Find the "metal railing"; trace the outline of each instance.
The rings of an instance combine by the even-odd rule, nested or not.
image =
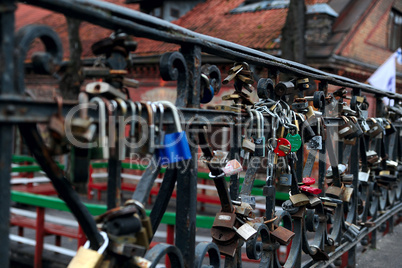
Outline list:
[[[180,45],[182,51],[166,54],[162,59],[160,68],[162,77],[166,80],[178,80],[176,105],[184,116],[185,125],[203,126],[206,122],[198,121],[202,117],[216,126],[231,127],[232,140],[230,158],[238,157],[241,133],[245,121],[250,117],[245,113],[200,109],[202,52],[238,62],[247,62],[267,69],[279,83],[279,73],[291,74],[295,79],[310,78],[320,81],[320,90],[327,94],[328,84],[351,89],[352,97],[360,96],[364,93],[374,94],[377,99],[377,111],[382,111],[382,96],[394,99],[397,103],[402,101],[402,95],[383,91],[345,77],[328,73],[294,62],[275,57],[265,53],[216,38],[196,33],[176,25],[136,11],[105,2],[90,0],[28,0],[24,2],[110,29],[123,31],[127,34]],[[379,183],[375,179],[365,182],[359,181],[359,158],[364,162],[370,139],[362,136],[348,149],[350,153],[350,173],[354,176],[351,184],[354,190],[349,203],[345,202],[336,206],[333,214],[327,212],[322,205],[307,209],[303,206],[295,214],[285,210],[277,215],[276,223],[289,220],[290,228],[295,234],[290,253],[283,267],[326,267],[348,250],[349,266],[354,268],[356,259],[355,248],[358,241],[367,240],[368,233],[372,233],[370,244],[375,247],[376,228],[388,219],[391,226],[392,216],[401,210],[401,180],[399,174],[393,188]],[[0,138],[1,142],[0,161],[2,167],[0,171],[0,226],[8,226],[10,201],[10,180],[12,153],[12,135],[14,127],[18,125],[25,140],[38,162],[53,182],[61,197],[75,214],[92,245],[96,248],[102,241],[94,222],[60,170],[51,159],[35,129],[35,124],[46,122],[57,109],[57,104],[32,100],[24,95],[24,62],[30,39],[41,37],[41,33],[33,32],[24,39],[14,34],[14,15],[16,2],[3,0],[0,5],[1,29],[0,33],[2,62],[0,106]],[[197,163],[198,146],[191,146],[192,158],[187,166],[181,165],[166,170],[160,192],[150,214],[153,230],[157,228],[164,213],[172,191],[177,181],[176,236],[174,246],[153,249],[152,253],[159,256],[168,253],[175,256],[176,263],[189,267],[199,267],[207,252],[212,266],[219,267],[220,252],[215,243],[196,245],[195,241]],[[247,253],[250,258],[259,259],[262,267],[280,266],[277,249],[279,245],[271,236],[272,224],[259,224],[257,238],[247,241]],[[335,144],[333,133],[342,122],[340,118],[324,117],[328,134],[322,149],[318,151],[320,155],[318,184],[320,189],[325,190],[327,164],[326,159],[327,154],[334,172],[338,172],[338,162],[342,162],[343,144],[337,140]],[[385,155],[396,161],[401,161],[401,123],[392,121],[398,132],[392,136],[384,135],[373,145],[385,159],[380,166],[386,171]],[[109,159],[109,181],[115,182],[108,193],[108,208],[115,206],[116,186],[119,175],[119,159]],[[0,261],[4,264],[9,261],[8,228],[0,228]],[[241,241],[234,256],[225,256],[225,267],[241,267]],[[238,175],[231,175],[230,198],[237,201],[239,195]],[[297,153],[296,171],[299,182],[303,167],[303,146]],[[49,43],[46,47],[49,53],[59,53],[57,44]],[[171,112],[166,112],[164,124],[172,124],[173,118]],[[63,114],[67,113],[77,103],[64,103]],[[301,261],[302,251],[313,258],[307,264]],[[141,181],[151,181],[151,175],[146,171]],[[307,240],[307,231],[314,233],[314,242]],[[271,206],[276,201],[267,195],[267,205]],[[339,155],[335,155],[334,144],[340,148]],[[189,133],[189,140],[195,140],[195,134]],[[395,144],[395,151],[384,145]],[[325,105],[319,111],[326,116]],[[134,196],[144,197],[137,191]],[[226,121],[214,119],[226,117]],[[379,211],[388,211],[379,216]],[[255,171],[247,176],[254,177]],[[356,227],[360,221],[362,228]],[[90,114],[96,119],[97,114]],[[268,222],[272,215],[267,215]],[[331,231],[326,231],[329,224]]]

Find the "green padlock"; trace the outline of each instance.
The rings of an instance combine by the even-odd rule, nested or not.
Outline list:
[[[291,146],[291,152],[296,152],[300,149],[302,144],[301,137],[299,134],[291,135],[289,132],[285,138],[290,142]]]

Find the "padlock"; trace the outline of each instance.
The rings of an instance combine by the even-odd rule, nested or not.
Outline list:
[[[93,124],[93,118],[88,118],[88,96],[85,92],[81,92],[78,97],[79,98],[80,112],[80,116],[76,117],[71,120],[71,131],[75,138],[80,141],[85,142],[89,142],[93,140],[96,130],[96,126],[97,125]]]
[[[128,157],[131,159],[135,153],[134,150],[137,145],[136,142],[135,133],[137,118],[137,107],[135,103],[131,100],[126,101],[128,102],[131,112],[130,123],[130,127],[128,141],[128,149],[126,149],[126,157]]]
[[[157,130],[158,134],[159,135],[156,135],[155,145],[154,145],[156,150],[160,149],[164,147],[164,140],[165,132],[163,128],[164,112],[164,107],[161,103],[157,103],[154,105],[157,105],[159,112],[159,122]]]
[[[308,198],[305,194],[299,193],[300,194],[290,195],[290,198],[289,196],[291,203],[292,201],[293,206],[298,207],[303,206],[309,203],[309,199]]]
[[[236,214],[239,215],[243,216],[248,217],[252,216],[253,208],[250,204],[244,201],[240,202],[240,205],[234,205]]]
[[[373,165],[377,163],[380,159],[377,153],[378,152],[372,151],[374,150],[370,150],[366,152],[367,160],[368,163]]]
[[[119,114],[117,122],[118,124],[118,135],[117,139],[118,149],[118,158],[120,161],[125,160],[126,155],[125,136],[125,130],[124,117],[126,116],[128,107],[127,106],[126,102],[122,99],[118,98],[115,98],[116,103],[117,101]]]
[[[295,235],[295,233],[281,226],[278,226],[275,230],[270,232],[270,234],[273,238],[274,239],[282,245],[286,245],[287,246],[291,241]]]
[[[283,186],[291,186],[292,184],[292,177],[291,168],[288,164],[287,167],[287,172],[285,173],[280,174],[279,179],[279,184],[281,184]]]
[[[361,122],[361,127],[364,133],[368,132],[370,129],[370,127],[365,119],[362,119]]]
[[[95,97],[90,100],[90,103],[96,103],[98,107],[99,111],[99,122],[98,127],[99,131],[99,135],[97,147],[91,149],[91,159],[109,159],[109,144],[108,137],[106,133],[106,109],[105,102],[99,97]]]
[[[164,164],[174,163],[180,161],[191,159],[192,157],[186,134],[181,127],[179,115],[176,106],[171,103],[167,101],[161,101],[159,102],[172,111],[176,129],[177,132],[173,133],[165,134],[164,139],[164,147],[158,150],[158,155],[161,160],[161,163]]]
[[[372,123],[370,130],[369,129],[368,133],[371,139],[374,138],[379,135],[384,133],[385,130],[381,124],[374,118],[369,118],[368,121],[369,119]]]
[[[146,108],[147,114],[148,131],[146,133],[142,128],[141,135],[141,141],[144,137],[146,142],[141,142],[137,152],[139,154],[142,156],[146,156],[148,154],[153,154],[155,151],[155,126],[154,122],[156,114],[156,109],[155,105],[150,105],[153,103],[149,102],[141,102],[141,105]],[[165,149],[161,148],[158,152]]]
[[[346,137],[347,139],[351,139],[360,137],[363,133],[363,130],[362,130],[356,117],[354,116],[350,116],[350,122],[352,126],[353,132],[353,134]]]
[[[344,124],[340,125],[338,128],[338,134],[339,138],[343,139],[347,137],[351,137],[355,130],[353,129],[353,125],[349,119],[345,116],[341,116],[344,122]]]
[[[349,203],[351,199],[353,192],[354,189],[351,187],[345,187],[345,189],[342,196],[342,200],[345,202],[348,202]]]
[[[322,191],[321,189],[309,186],[303,185],[299,186],[299,189],[305,192],[316,195],[320,194]]]
[[[309,204],[311,208],[312,206],[312,208],[316,206],[321,204],[322,203],[321,199],[316,196],[308,196],[309,200]]]
[[[358,173],[358,177],[359,181],[364,182],[368,182],[369,178],[369,175],[370,171],[366,172],[360,172]]]
[[[254,138],[255,147],[254,156],[265,157],[265,145],[264,126],[264,119],[262,113],[258,111],[254,110],[250,111],[254,114],[257,119],[257,129],[256,133],[257,133],[255,140]]]
[[[222,170],[225,174],[227,176],[229,176],[240,173],[243,169],[241,164],[235,159],[228,161],[226,165]]]
[[[248,138],[249,135],[247,134],[248,130],[250,131],[250,135],[251,135],[253,124],[253,115],[251,111],[250,110],[248,111],[250,118],[250,122],[245,130],[245,134],[242,143],[242,148],[245,152],[254,153],[255,149],[255,144],[252,140],[250,136],[250,138]]]
[[[154,235],[150,218],[146,213],[144,205],[140,202],[136,200],[132,199],[125,201],[125,206],[127,206],[134,205],[140,213],[140,218],[142,227],[144,227],[146,231],[148,239],[150,240],[153,236]]]
[[[95,82],[87,83],[85,91],[89,94],[94,95],[101,95],[105,97],[110,99],[115,98],[122,98],[120,99],[126,100],[127,98],[126,94],[125,94],[108,83],[104,82],[97,81]]]
[[[388,136],[396,132],[397,130],[393,123],[388,119],[385,119],[384,122],[386,122],[387,126],[386,124],[385,131],[385,135]]]
[[[349,185],[353,183],[353,174],[343,174],[341,177],[342,184],[343,183]]]
[[[209,163],[215,167],[225,167],[227,163],[227,159],[229,152],[224,151],[220,150],[216,150],[214,151],[213,152],[213,156]]]
[[[201,74],[201,91],[200,95],[201,95],[200,103],[201,103],[205,104],[210,102],[213,98],[215,93],[214,94],[214,89],[212,85],[210,83],[208,76],[202,73]]]
[[[306,144],[307,151],[308,150],[322,150],[322,144],[323,144],[322,140],[322,136],[313,136]]]
[[[277,145],[275,149],[274,148],[274,153],[280,157],[284,157],[285,156],[291,152],[291,145],[289,141],[287,139],[283,138],[279,138],[278,140],[277,138]]]
[[[279,184],[283,186],[291,186],[292,184],[292,174],[286,173],[284,173],[279,176]]]
[[[333,186],[329,186],[326,191],[325,193],[326,195],[327,196],[339,199],[341,199],[345,188],[343,184],[342,183],[342,187]]]
[[[242,225],[238,228],[237,229],[234,225],[233,228],[236,232],[244,241],[247,241],[257,234],[257,230],[256,230],[249,224],[244,222],[237,217],[237,219]]]
[[[296,152],[300,149],[302,145],[301,136],[298,134],[297,133],[293,135],[289,133],[288,133],[285,138],[290,142],[291,146],[291,152]]]
[[[109,240],[107,234],[104,232],[100,232],[104,240],[104,241],[101,247],[96,251],[89,249],[90,244],[88,240],[84,245],[80,247],[73,259],[72,259],[67,267],[70,268],[83,268],[81,267],[90,268],[96,268],[100,267],[104,257],[103,253],[104,254],[109,244]]]
[[[306,177],[302,179],[302,183],[305,185],[309,186],[315,184],[316,180],[314,178],[308,177]]]

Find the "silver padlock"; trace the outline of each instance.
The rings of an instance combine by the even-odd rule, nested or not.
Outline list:
[[[368,172],[360,172],[358,173],[358,177],[359,181],[364,182],[368,182],[369,178],[369,175],[370,171]]]
[[[256,230],[249,224],[242,221],[238,218],[236,219],[243,225],[239,228],[237,228],[233,226],[233,228],[240,237],[246,241],[247,241],[257,234],[257,230]]]
[[[106,107],[104,102],[101,98],[97,97],[95,97],[90,100],[90,103],[95,103],[98,105],[99,113],[99,122],[98,126],[99,132],[99,140],[98,138],[99,143],[98,146],[101,151],[102,159],[109,159],[108,136],[107,138],[106,131]]]
[[[283,186],[291,186],[292,184],[292,176],[291,171],[289,165],[288,167],[288,172],[286,173],[282,173],[279,177],[279,183]]]

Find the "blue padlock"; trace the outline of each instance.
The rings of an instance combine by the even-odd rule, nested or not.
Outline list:
[[[209,79],[205,74],[201,74],[202,96],[200,102],[204,104],[208,103],[213,99],[214,95],[214,89],[212,85],[210,83]]]
[[[179,116],[176,106],[171,103],[167,101],[161,101],[157,103],[163,104],[166,108],[170,108],[172,112],[177,132],[173,133],[165,134],[164,137],[163,146],[157,150],[158,157],[161,165],[164,165],[181,161],[187,160],[192,158],[190,149],[186,134],[181,127]]]

